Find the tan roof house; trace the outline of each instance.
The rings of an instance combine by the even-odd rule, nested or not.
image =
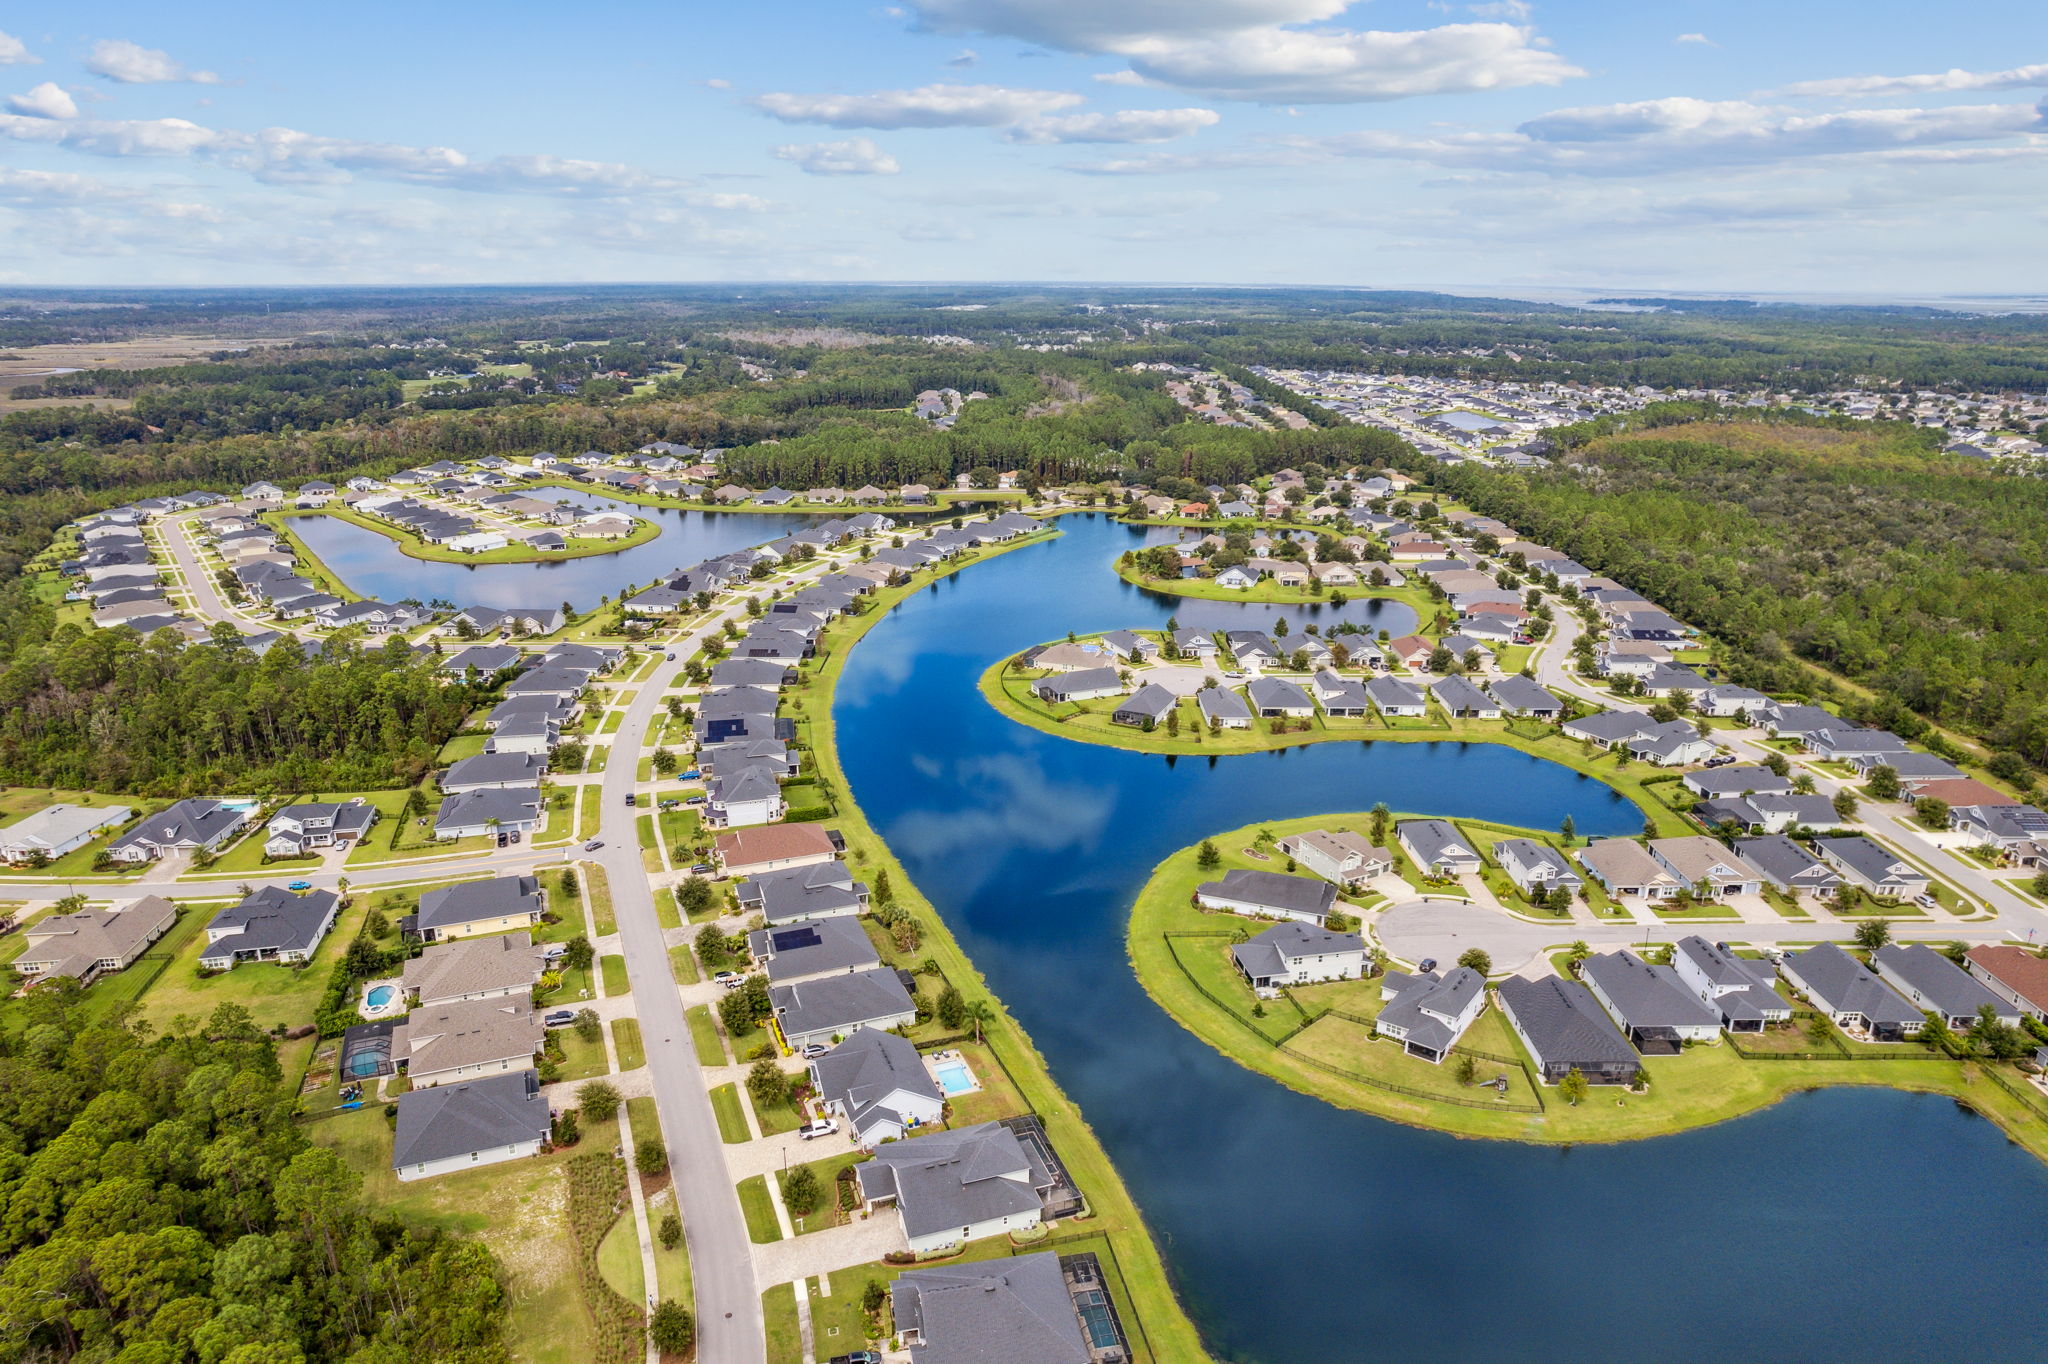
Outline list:
[[[446,1004],[529,994],[545,969],[544,955],[525,931],[495,936],[468,938],[430,946],[420,956],[407,962],[403,974],[403,989],[417,1007],[429,1009]]]
[[[120,909],[92,909],[48,917],[22,931],[26,946],[12,965],[22,975],[37,979],[69,977],[88,984],[101,975],[126,969],[171,928],[177,918],[177,907],[165,898],[147,895]]]
[[[405,1063],[412,1086],[417,1089],[455,1081],[534,1068],[534,1056],[543,1043],[544,1028],[529,1002],[507,998],[462,1001],[414,1011],[392,1032],[392,1060]]]

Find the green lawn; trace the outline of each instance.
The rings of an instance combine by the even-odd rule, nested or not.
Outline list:
[[[185,907],[177,926],[152,951],[173,953],[173,959],[141,997],[141,1017],[161,1027],[180,1016],[204,1017],[222,1002],[247,1007],[260,1028],[309,1024],[329,979],[334,963],[353,941],[373,901],[370,895],[355,894],[306,967],[269,963],[247,963],[209,977],[200,976],[198,960],[205,945],[203,926],[233,898],[231,892],[225,900]],[[120,984],[119,975],[105,984]],[[104,986],[92,987],[96,996]]]
[[[629,1303],[638,1304],[646,1301],[645,1274],[634,1216],[630,1208],[620,1214],[601,1242],[597,1254],[598,1270],[605,1283]]]
[[[610,1069],[602,1039],[592,1042],[584,1041],[573,1027],[552,1030],[550,1036],[558,1041],[561,1048],[560,1080],[572,1082],[609,1074]]]
[[[700,1004],[686,1008],[686,1016],[694,1049],[701,1064],[708,1066],[722,1066],[728,1064],[726,1050],[709,1005]]]
[[[639,1025],[635,1018],[621,1018],[613,1021],[612,1026],[613,1043],[618,1056],[619,1070],[626,1071],[637,1069],[644,1065],[646,1060],[644,1046]]]
[[[770,1243],[783,1240],[765,1177],[756,1175],[740,1181],[736,1188],[751,1241],[757,1243]]]
[[[679,983],[686,985],[698,983],[701,977],[693,948],[687,942],[671,948],[669,954],[671,962],[672,973]]]
[[[627,968],[623,956],[616,954],[606,954],[599,959],[599,963],[604,992],[607,997],[615,997],[629,993],[630,989]]]
[[[595,863],[581,864],[580,877],[589,902],[591,917],[595,922],[596,934],[606,936],[617,932],[616,919],[606,869]]]
[[[741,1106],[736,1084],[731,1082],[712,1088],[709,1095],[723,1142],[730,1144],[742,1143],[752,1139]]]
[[[769,1364],[798,1364],[802,1357],[802,1344],[794,1285],[782,1284],[763,1292],[762,1298],[766,1337],[766,1358]]]
[[[808,1168],[818,1183],[819,1197],[814,1209],[808,1216],[799,1217],[791,1211],[792,1224],[798,1235],[839,1225],[836,1179],[840,1171],[870,1158],[859,1151],[841,1153],[774,1172],[779,1186],[786,1196],[790,1177],[796,1170]],[[785,1209],[789,1205],[785,1195]]]
[[[755,1103],[751,1092],[744,1096],[754,1113],[756,1123],[764,1136],[772,1136],[796,1130],[804,1120],[802,1115],[794,1105],[789,1103],[775,1104],[764,1109]]]

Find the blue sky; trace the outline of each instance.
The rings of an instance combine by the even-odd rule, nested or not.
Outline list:
[[[61,28],[0,20],[0,284],[225,284],[704,280],[1009,280],[1710,289],[1829,293],[2024,292],[2048,289],[2048,4],[1990,0],[1936,8],[1903,0],[1652,0],[1535,4],[1509,0],[903,0],[894,4],[704,4],[270,6],[98,4]]]

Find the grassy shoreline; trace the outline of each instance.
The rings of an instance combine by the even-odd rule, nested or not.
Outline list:
[[[1261,752],[1331,741],[1491,743],[1558,764],[1607,785],[1639,808],[1658,828],[1658,836],[1683,836],[1697,831],[1665,804],[1651,796],[1636,772],[1658,772],[1639,763],[1617,772],[1611,759],[1599,763],[1586,756],[1575,742],[1530,720],[1512,723],[1545,730],[1540,737],[1508,728],[1511,722],[1442,718],[1432,724],[1395,728],[1376,718],[1332,721],[1318,714],[1310,730],[1275,734],[1259,726],[1211,735],[1186,725],[1179,737],[1171,737],[1163,727],[1150,731],[1111,722],[1107,716],[1073,707],[1066,718],[1029,696],[1021,676],[1006,673],[1007,658],[986,669],[977,683],[982,695],[995,709],[1017,723],[1074,741],[1165,755],[1216,756]]]
[[[1412,584],[1401,587],[1374,587],[1363,584],[1352,587],[1327,588],[1319,593],[1306,587],[1285,587],[1270,579],[1262,579],[1249,589],[1235,589],[1218,585],[1211,579],[1153,579],[1125,566],[1118,558],[1112,561],[1113,571],[1125,582],[1144,590],[1186,599],[1283,606],[1335,606],[1340,595],[1346,604],[1373,599],[1406,606],[1416,615],[1416,633],[1434,634],[1430,627],[1438,613],[1450,610],[1445,602],[1432,599],[1426,590]]]
[[[1643,1095],[1596,1087],[1589,1101],[1574,1108],[1552,1087],[1541,1091],[1488,1057],[1528,1058],[1492,1002],[1460,1045],[1479,1053],[1481,1075],[1510,1074],[1512,1101],[1492,1104],[1456,1081],[1450,1064],[1440,1067],[1404,1055],[1391,1042],[1367,1040],[1368,1018],[1380,1007],[1376,981],[1351,981],[1297,988],[1253,1015],[1253,995],[1224,957],[1235,931],[1254,936],[1268,925],[1190,905],[1192,887],[1232,866],[1257,866],[1241,852],[1263,828],[1280,835],[1315,828],[1368,830],[1370,814],[1350,813],[1263,822],[1210,836],[1225,859],[1221,868],[1200,868],[1196,843],[1159,863],[1132,907],[1126,933],[1126,952],[1142,989],[1181,1026],[1237,1064],[1332,1105],[1460,1137],[1561,1145],[1641,1140],[1693,1130],[1757,1111],[1796,1093],[1837,1086],[1874,1086],[1947,1095],[1999,1125],[2013,1141],[2048,1162],[2048,1126],[2039,1107],[2029,1107],[1986,1076],[1982,1063],[1934,1055],[1862,1060],[1745,1059],[1725,1040],[1673,1056],[1644,1059],[1652,1083]],[[1571,923],[1558,923],[1560,947],[1575,933]],[[1812,1046],[1799,1034],[1795,1048]]]
[[[1139,1211],[1080,1110],[1057,1086],[1041,1054],[984,980],[943,921],[872,826],[852,796],[838,758],[831,702],[852,646],[909,595],[975,563],[1051,537],[1042,535],[998,547],[942,567],[931,577],[907,587],[879,590],[869,610],[827,627],[822,665],[792,691],[793,710],[819,780],[839,794],[839,811],[830,823],[846,837],[848,862],[872,882],[876,870],[887,869],[897,902],[927,926],[923,947],[972,1005],[985,1000],[996,1017],[987,1027],[987,1044],[1001,1058],[1089,1201],[1090,1215],[1072,1229],[1102,1233],[1112,1244],[1156,1359],[1180,1362],[1209,1358],[1195,1329],[1175,1297],[1163,1262]]]

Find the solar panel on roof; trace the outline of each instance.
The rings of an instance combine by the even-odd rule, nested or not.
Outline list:
[[[771,940],[775,951],[788,951],[817,945],[822,941],[816,927],[809,924],[801,924],[792,927],[775,931]]]

